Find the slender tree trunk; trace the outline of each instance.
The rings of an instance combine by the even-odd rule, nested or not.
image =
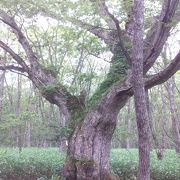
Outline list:
[[[129,134],[131,131],[132,118],[130,117],[131,115],[130,116],[131,110],[131,99],[129,99],[128,104],[128,116],[127,123],[127,127],[128,133],[127,131],[128,135],[128,136],[126,140],[126,147],[127,149],[131,148],[131,142],[129,136]]]
[[[0,121],[1,119],[1,114],[3,107],[3,101],[4,89],[5,75],[5,71],[1,74],[0,79]]]
[[[153,126],[153,122],[152,111],[150,105],[149,92],[150,91],[146,90],[146,100],[147,108],[149,119],[150,135],[151,133],[150,140],[150,147],[151,149],[156,148],[160,147],[159,146],[158,139],[157,139],[155,131]],[[155,145],[155,147],[152,146]]]
[[[133,47],[132,58],[133,56],[132,63],[133,84],[134,90],[134,96],[135,102],[136,118],[138,131],[138,135],[139,157],[138,177],[138,180],[150,180],[150,151],[149,130],[149,123],[145,92],[143,74],[143,50],[144,22],[144,1],[142,0],[135,0],[134,3],[134,30]]]
[[[180,131],[179,127],[180,127],[178,119],[177,107],[175,101],[175,81],[173,77],[172,77],[167,84],[168,86],[167,87],[169,99],[170,105],[170,109],[172,121],[172,128],[173,136],[175,144],[175,149],[177,153],[180,153]]]
[[[156,149],[157,158],[160,160],[162,160],[163,156],[164,148],[163,149],[162,144],[159,144],[158,140],[155,133],[153,126],[153,122],[152,113],[150,105],[149,93],[147,89],[146,92],[146,100],[147,108],[149,119],[150,136],[150,148],[152,151],[153,147],[153,142],[155,146],[154,148]]]
[[[18,76],[18,84],[17,95],[16,110],[16,114],[18,117],[19,119],[20,117],[20,110],[21,106],[20,108],[21,93],[21,78],[19,74]],[[22,140],[22,130],[21,123],[17,128],[17,147],[19,148],[19,152],[23,151],[22,150],[22,143],[23,145]]]
[[[167,103],[165,98],[165,94],[163,93],[164,91],[164,89],[161,85],[161,98],[162,102],[163,116],[163,125],[162,140],[162,146],[165,150],[166,147],[166,149],[170,148],[167,138],[167,136],[165,132],[166,126],[167,128],[167,123],[168,121],[166,113],[168,112],[167,107]]]
[[[32,124],[29,119],[26,123],[26,139],[25,137],[26,141],[26,145],[27,147],[31,147],[31,134],[32,128]]]

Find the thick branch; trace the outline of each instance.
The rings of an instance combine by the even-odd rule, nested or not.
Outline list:
[[[29,78],[25,73],[26,71],[22,68],[18,66],[10,65],[3,65],[5,66],[0,66],[0,71],[5,71],[3,72],[7,71],[7,70],[12,72],[26,77]]]
[[[146,86],[148,89],[159,84],[161,84],[168,80],[171,76],[173,76],[179,69],[180,71],[180,51],[176,56],[166,68],[158,73],[154,75],[153,75],[149,78],[148,79],[146,82]]]
[[[10,65],[6,65],[4,66],[0,66],[0,70],[4,71],[8,70],[12,71],[10,70],[14,70],[22,73],[26,72],[24,68],[18,66]]]
[[[130,56],[127,51],[125,47],[124,46],[122,39],[122,35],[121,30],[119,25],[119,21],[114,15],[110,13],[106,5],[105,6],[105,1],[103,5],[105,12],[106,10],[106,14],[111,18],[114,23],[116,27],[117,33],[119,40],[119,44],[123,52],[126,57],[127,60],[129,64],[131,64],[131,60]]]
[[[34,53],[31,46],[30,45],[27,39],[22,32],[12,17],[11,17],[6,13],[4,11],[0,11],[1,20],[6,24],[11,27],[18,40],[22,46],[25,51],[29,61],[32,67],[35,67],[39,65],[38,60],[37,62],[37,58]]]
[[[179,3],[179,0],[164,0],[164,4],[163,4],[161,12],[159,16],[155,18],[154,22],[145,40],[145,44],[147,44],[147,45],[144,51],[145,56],[144,59],[145,63],[144,61],[145,66],[144,69],[146,73],[151,67],[152,66],[162,50],[163,46],[169,35],[171,29],[173,25],[173,19],[174,15]]]
[[[122,105],[121,102],[122,101],[133,95],[133,90],[131,77],[133,76],[129,72],[128,79],[123,82],[125,83],[122,83],[119,85],[114,86],[102,99],[100,104],[101,104],[106,106],[106,108],[115,109],[116,106],[118,106],[118,104]],[[148,89],[149,89],[155,86],[163,83],[169,79],[171,77],[179,70],[180,70],[180,51],[176,56],[166,68],[157,74],[145,79],[145,88]]]
[[[27,39],[24,35],[21,30],[17,25],[13,18],[10,17],[7,13],[0,11],[0,16],[2,21],[6,24],[10,26],[15,34],[18,40],[22,46],[27,56],[31,66],[31,68],[28,68],[22,58],[12,51],[13,50],[6,45],[6,44],[1,41],[0,42],[0,47],[2,48],[12,56],[12,58],[16,60],[18,64],[22,66],[25,69],[29,76],[28,77],[41,92],[44,98],[46,98],[49,102],[57,105],[61,110],[67,120],[69,120],[71,115],[70,108],[69,110],[68,104],[68,100],[67,96],[71,98],[71,94],[67,91],[65,87],[58,83],[57,79],[53,76],[53,74],[41,66],[38,61]]]

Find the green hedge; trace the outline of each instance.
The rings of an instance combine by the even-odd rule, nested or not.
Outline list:
[[[59,152],[59,150],[55,148],[49,148],[45,149],[41,148],[31,148],[25,149],[20,153],[14,149],[6,149],[0,148],[0,179],[7,180],[45,180],[49,179],[53,180],[58,179],[57,177],[62,167],[65,158],[65,154]],[[172,150],[167,150],[164,157],[162,161],[157,160],[155,152],[151,153],[151,178],[154,180],[180,180],[180,157]],[[131,180],[136,179],[138,156],[137,150],[133,149],[128,150],[124,149],[114,149],[111,153],[111,164],[113,172],[117,175],[123,180]]]

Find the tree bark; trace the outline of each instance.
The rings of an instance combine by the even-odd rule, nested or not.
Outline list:
[[[133,55],[132,64],[133,85],[134,91],[135,107],[136,113],[136,117],[138,132],[138,137],[139,157],[139,164],[137,178],[139,180],[150,180],[150,143],[149,138],[150,140],[149,131],[149,121],[147,108],[146,99],[145,88],[143,76],[143,47],[144,25],[144,1],[142,0],[135,0],[134,3],[135,4],[134,9],[134,31],[133,44],[133,48],[132,57]]]
[[[76,127],[69,140],[68,154],[63,173],[67,180],[107,180],[116,179],[112,175],[110,171],[109,158],[111,146],[111,141],[114,130],[116,125],[117,117],[119,110],[124,106],[129,96],[125,95],[118,98],[115,95],[116,101],[110,102],[107,99],[103,99],[99,106],[95,108],[95,109],[88,113],[81,123]],[[113,94],[109,94],[109,96],[114,96]]]

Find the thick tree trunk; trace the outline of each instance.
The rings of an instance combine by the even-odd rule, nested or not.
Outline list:
[[[62,174],[66,177],[67,180],[106,180],[117,179],[110,173],[109,157],[110,153],[112,136],[116,125],[117,117],[119,110],[123,107],[127,100],[129,96],[125,95],[120,97],[122,99],[117,98],[117,100],[113,102],[113,104],[110,103],[109,106],[105,102],[101,102],[99,106],[87,114],[85,118],[75,129],[69,140],[68,153],[67,158],[64,169]]]
[[[114,131],[115,125],[115,119],[114,115],[110,118],[112,118],[112,123],[107,125],[102,123],[94,124],[94,126],[91,126],[91,124],[86,125],[82,124],[80,127],[76,128],[75,132],[72,137],[71,137],[69,150],[68,154],[70,162],[71,163],[68,163],[71,172],[69,177],[69,174],[67,178],[68,180],[72,179],[83,180],[90,179],[103,180],[108,179],[108,180],[112,179],[110,171],[109,161],[109,157],[111,144],[112,135]],[[94,117],[95,118],[99,119],[101,115],[97,112],[95,113],[94,113],[92,121],[94,121]]]
[[[119,111],[125,104],[128,98],[132,95],[126,94],[126,92],[130,84],[129,79],[124,80],[127,76],[126,72],[128,68],[125,56],[120,47],[118,43],[112,50],[114,54],[112,62],[109,73],[107,74],[107,78],[103,81],[99,88],[96,92],[91,98],[88,103],[92,109],[75,128],[72,134],[69,139],[68,153],[66,163],[64,168],[63,173],[67,180],[110,180],[115,178],[110,171],[109,158],[111,146],[111,142],[114,130],[116,126],[117,118]],[[123,86],[114,86],[110,92],[107,91],[107,89],[117,82]],[[105,95],[102,97],[103,92]],[[79,111],[79,108],[76,110]],[[73,116],[73,113],[70,114]],[[96,103],[99,102],[99,104]],[[74,113],[77,114],[77,112]]]

